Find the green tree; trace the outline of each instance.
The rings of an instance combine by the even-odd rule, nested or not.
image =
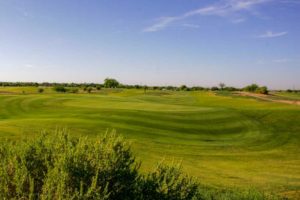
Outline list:
[[[221,90],[225,90],[224,89],[226,85],[224,83],[220,83],[219,85]]]
[[[110,78],[106,78],[104,81],[104,87],[109,88],[115,88],[119,86],[119,82],[115,79]]]
[[[183,91],[186,91],[188,87],[185,85],[181,85],[179,89]]]
[[[98,90],[101,90],[101,86],[97,85],[99,86],[96,86],[97,91]]]
[[[215,91],[219,90],[219,88],[215,86],[211,88],[211,91]]]
[[[56,92],[61,92],[65,93],[67,90],[64,86],[55,86],[54,89]]]
[[[242,90],[249,92],[254,92],[260,87],[256,84],[252,84],[247,86]]]
[[[256,92],[262,94],[268,94],[269,92],[267,87],[265,86],[261,87],[260,87],[256,89]]]
[[[86,91],[89,93],[91,93],[93,89],[92,87],[88,87]]]

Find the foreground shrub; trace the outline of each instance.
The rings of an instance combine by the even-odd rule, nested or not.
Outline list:
[[[121,138],[113,134],[108,134],[100,138],[92,140],[83,137],[75,138],[63,133],[57,133],[55,134],[44,134],[33,140],[18,142],[16,143],[10,142],[0,145],[0,199],[11,199],[34,200],[38,199],[47,200],[66,199],[81,200],[96,199],[153,200],[181,200],[197,199],[201,200],[250,199],[256,200],[272,198],[261,193],[252,191],[247,193],[223,191],[214,190],[200,186],[195,180],[182,173],[180,165],[166,166],[160,163],[155,170],[147,174],[138,173],[140,165],[135,159],[128,144]]]
[[[198,184],[192,179],[182,173],[179,166],[166,166],[159,164],[154,172],[147,175],[140,185],[141,185],[140,194],[141,199],[158,199],[162,200],[175,199],[182,199],[186,200],[196,198],[198,193]]]
[[[122,138],[115,136],[115,134],[108,134],[101,138],[94,140],[89,140],[86,138],[73,138],[66,134],[60,133],[61,134],[49,135],[45,134],[34,140],[21,142],[16,144],[10,143],[6,145],[2,145],[0,149],[0,157],[1,161],[0,170],[0,191],[1,199],[152,199],[158,197],[162,199],[190,199],[196,195],[197,185],[191,180],[182,175],[179,169],[164,167],[161,165],[152,173],[147,176],[139,174],[138,171],[140,164],[136,162],[129,147]],[[147,195],[144,197],[143,192]]]

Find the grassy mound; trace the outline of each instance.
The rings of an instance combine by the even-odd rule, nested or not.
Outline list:
[[[86,136],[90,138],[96,138],[108,129],[114,129],[133,142],[132,149],[138,159],[142,161],[140,171],[147,173],[152,171],[154,165],[164,158],[169,162],[169,158],[182,161],[184,171],[215,188],[238,188],[246,190],[250,187],[260,188],[267,191],[285,195],[295,199],[299,199],[300,185],[300,162],[299,158],[300,150],[300,106],[279,103],[261,100],[256,98],[237,96],[229,92],[223,92],[153,91],[149,90],[145,95],[144,90],[100,89],[97,93],[85,94],[56,93],[52,88],[45,88],[44,93],[37,93],[37,87],[11,88],[0,88],[0,143],[6,138],[17,141],[23,138],[31,138],[42,130],[50,131],[56,128],[68,128],[73,136]],[[26,89],[25,94],[21,92]]]

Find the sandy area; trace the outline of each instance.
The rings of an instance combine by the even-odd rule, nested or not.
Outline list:
[[[269,95],[259,94],[247,92],[236,92],[235,94],[242,96],[249,96],[264,100],[269,101],[281,103],[291,104],[296,105],[300,105],[300,101],[294,100],[273,99],[269,97],[271,97],[274,95]]]

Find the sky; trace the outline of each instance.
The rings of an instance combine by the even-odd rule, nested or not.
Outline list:
[[[90,82],[101,83],[107,77],[115,78],[125,84],[170,85],[207,86],[214,86],[222,82],[229,86],[241,87],[253,83],[267,86],[273,89],[300,89],[300,0],[141,0],[0,0],[0,81],[73,82]]]

